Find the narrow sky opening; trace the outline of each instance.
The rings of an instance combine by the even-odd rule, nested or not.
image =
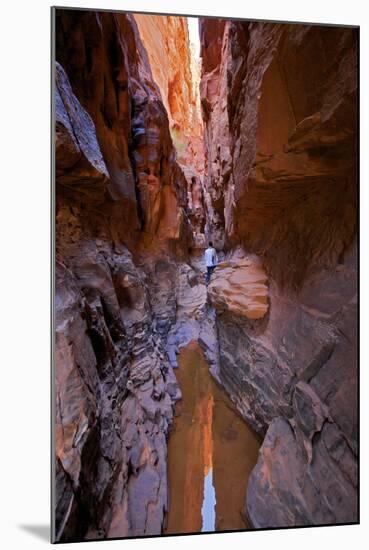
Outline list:
[[[193,95],[195,99],[195,108],[193,114],[195,118],[199,123],[202,119],[201,116],[200,93],[201,66],[200,49],[199,17],[187,17],[187,23],[190,46],[190,68],[192,76]]]
[[[188,26],[190,42],[193,46],[193,53],[196,60],[198,60],[200,56],[200,48],[199,25],[199,19],[196,17],[187,17]]]

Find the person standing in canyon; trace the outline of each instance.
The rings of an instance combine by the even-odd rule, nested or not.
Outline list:
[[[208,248],[205,251],[204,257],[207,270],[206,277],[206,287],[210,283],[211,275],[213,272],[218,262],[218,259],[217,254],[212,242],[210,240]]]

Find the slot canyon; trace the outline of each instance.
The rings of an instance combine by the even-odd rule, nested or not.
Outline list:
[[[192,532],[353,523],[358,522],[357,309],[357,32],[355,28],[71,10],[57,8],[55,19],[55,355],[54,383],[55,461],[54,541],[60,542]],[[206,287],[203,254],[212,240],[220,260]]]

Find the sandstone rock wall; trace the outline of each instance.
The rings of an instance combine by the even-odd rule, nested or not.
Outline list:
[[[202,61],[201,99],[204,119],[206,156],[205,183],[209,232],[219,247],[224,243],[228,252],[226,262],[220,265],[209,288],[209,298],[215,309],[220,359],[215,375],[229,393],[241,413],[265,438],[257,465],[251,477],[247,494],[247,512],[254,527],[357,522],[357,306],[356,182],[357,33],[355,29],[214,20],[203,19],[201,23]],[[267,274],[266,281],[261,275],[256,288],[251,259],[256,257]],[[267,309],[259,299],[260,290],[265,300],[265,283],[267,287]]]
[[[202,138],[202,124],[198,107],[198,90],[193,80],[192,64],[188,29],[186,17],[134,14],[143,43],[147,50],[153,76],[160,89],[163,101],[168,113],[171,130],[175,130],[180,134],[190,137],[194,136]]]
[[[185,258],[192,238],[187,209],[186,179],[178,163],[170,135],[168,117],[152,74],[134,19],[127,15],[66,10],[56,10],[56,86],[55,95],[56,129],[56,250],[55,341],[56,511],[55,541],[64,541],[121,536],[161,534],[167,506],[166,439],[173,412],[172,408],[180,393],[165,351],[166,335],[174,321],[176,309],[176,261]]]
[[[226,187],[231,176],[230,167],[229,131],[227,109],[227,99],[228,91],[225,70],[226,66],[222,59],[226,58],[226,51],[228,43],[226,30],[230,24],[224,20],[200,20],[201,55],[202,59],[202,76],[200,86],[200,93],[204,126],[205,165],[204,182],[204,191],[207,216],[207,223],[206,232],[209,239],[213,241],[216,248],[220,249],[224,247],[225,236],[224,201],[227,194]]]
[[[356,181],[357,35],[354,29],[296,25],[284,25],[215,20],[204,20],[201,25],[203,70],[201,86],[202,105],[205,123],[206,159],[206,186],[209,194],[211,231],[230,247],[240,244],[263,257],[269,271],[280,280],[290,279],[297,286],[303,279],[307,269],[331,262],[333,266],[351,244],[356,230]]]
[[[357,331],[356,158],[356,35],[354,29],[254,23],[213,19],[201,21],[202,61],[201,99],[204,122],[206,159],[204,183],[198,146],[201,132],[194,117],[187,29],[183,17],[163,18],[59,9],[56,24],[56,284],[55,307],[56,541],[162,533],[167,509],[166,440],[175,402],[181,396],[173,372],[179,348],[192,340],[198,340],[218,381],[225,387],[243,417],[265,438],[256,467],[250,479],[245,510],[255,528],[357,521],[357,398],[356,348]],[[203,246],[204,233],[227,252],[206,290],[201,256],[193,256],[189,266],[188,248]],[[189,140],[182,155],[177,138]]]
[[[147,55],[140,39],[136,24],[132,17],[118,14],[79,12],[60,10],[56,17],[56,57],[68,75],[73,91],[94,122],[97,140],[109,175],[103,194],[104,208],[117,248],[121,243],[145,249],[151,245],[174,252],[176,243],[180,243],[177,252],[181,251],[186,240],[190,244],[191,232],[186,214],[187,196],[184,175],[176,160],[168,125],[167,113],[162,102],[159,89],[153,80]],[[72,189],[63,179],[64,194]],[[85,185],[83,191],[84,196],[88,195],[90,189]],[[83,193],[75,185],[73,193]]]
[[[211,302],[215,308],[220,359],[216,376],[226,389],[244,418],[260,433],[266,436],[260,454],[258,463],[250,479],[247,500],[248,513],[254,527],[270,527],[349,522],[357,521],[357,454],[358,450],[357,387],[357,313],[356,262],[355,249],[352,249],[342,264],[331,270],[319,273],[307,279],[299,293],[283,290],[270,278],[267,282],[268,309],[260,298],[265,296],[265,282],[261,272],[256,281],[254,269],[247,258],[236,258],[230,261],[232,268],[221,265],[209,288]],[[248,281],[242,289],[236,281]]]
[[[191,47],[186,17],[145,15],[136,14],[135,17],[142,40],[147,50],[153,77],[160,90],[162,99],[168,114],[171,134],[177,155],[177,159],[186,176],[189,205],[189,212],[195,241],[194,246],[204,247],[205,208],[202,187],[202,182],[204,166],[203,129],[200,107],[199,85],[200,77],[200,70]]]

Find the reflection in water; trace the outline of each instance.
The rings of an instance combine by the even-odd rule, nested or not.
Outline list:
[[[213,472],[212,467],[205,476],[204,483],[204,492],[203,503],[201,511],[202,521],[202,531],[206,532],[215,530],[215,509],[216,501],[215,490],[213,484]]]
[[[259,438],[235,412],[233,405],[224,392],[216,384],[209,373],[207,364],[201,349],[196,342],[192,342],[181,351],[178,358],[179,368],[176,373],[182,392],[182,399],[176,406],[176,415],[174,428],[169,437],[168,451],[169,504],[166,533],[182,533],[239,529],[247,529],[248,525],[243,514],[248,478],[256,462],[260,442]]]

